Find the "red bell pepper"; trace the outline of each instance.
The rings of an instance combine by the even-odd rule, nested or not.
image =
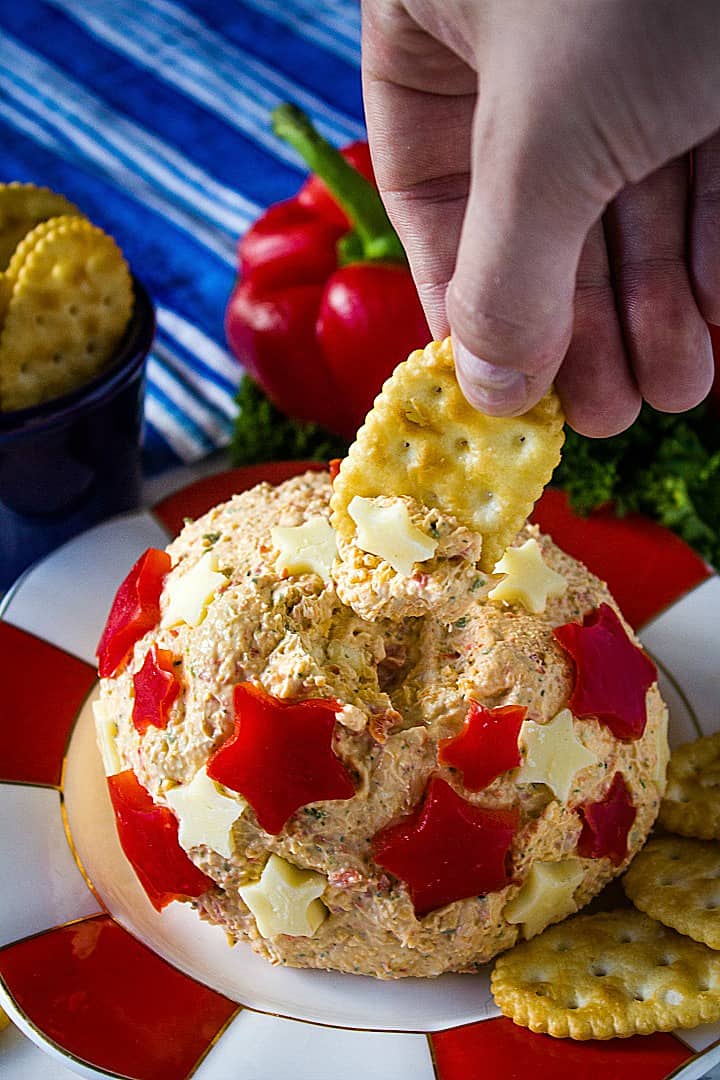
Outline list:
[[[144,734],[151,725],[160,728],[167,728],[170,707],[180,692],[180,683],[176,674],[173,655],[171,651],[153,646],[148,652],[141,668],[133,677],[134,699],[132,714],[133,725],[140,734]]]
[[[616,612],[605,602],[585,615],[582,624],[571,622],[552,631],[556,639],[571,657],[575,668],[575,680],[569,706],[575,716],[582,717],[597,716],[619,740],[632,741],[641,738],[645,729],[647,716],[646,691],[657,679],[656,667],[644,651],[630,640]]]
[[[616,865],[622,863],[627,854],[627,838],[637,813],[621,773],[616,771],[607,794],[598,802],[579,807],[583,822],[583,827],[578,843],[578,852],[582,857],[596,858],[607,857]]]
[[[226,335],[231,348],[246,370],[279,409],[295,419],[314,421],[347,438],[352,438],[388,375],[412,350],[428,342],[430,333],[399,239],[392,228],[374,184],[366,144],[354,144],[341,153],[320,136],[300,110],[285,104],[273,113],[274,131],[293,145],[315,173],[296,197],[271,207],[249,230],[239,244],[240,276],[226,310]]]
[[[118,589],[97,649],[99,676],[112,677],[125,662],[134,645],[144,634],[158,623],[160,616],[159,602],[164,577],[171,569],[171,558],[166,552],[150,548],[140,557]]]
[[[484,789],[496,778],[511,769],[519,766],[521,759],[518,743],[520,728],[527,713],[526,707],[514,705],[487,709],[475,701],[471,701],[462,730],[454,737],[440,740],[438,746],[438,761],[460,770],[463,775],[463,784],[468,790],[477,791]]]
[[[502,889],[508,883],[507,854],[519,824],[518,809],[485,809],[474,805],[461,797],[440,776],[430,778],[422,803],[411,815],[377,833],[373,840],[375,861],[406,883],[418,918],[453,901]]]
[[[115,815],[118,835],[124,852],[155,909],[159,911],[172,901],[200,896],[214,885],[213,881],[198,869],[179,845],[177,820],[169,808],[155,804],[146,789],[140,784],[132,770],[127,770],[106,778]]]
[[[356,792],[350,773],[331,747],[338,704],[330,699],[310,699],[294,702],[276,698],[250,683],[243,683],[234,688],[235,727],[233,733],[210,757],[207,764],[208,777],[243,795],[255,812],[259,824],[267,833],[278,834],[292,815],[301,807],[318,801],[351,799]]]

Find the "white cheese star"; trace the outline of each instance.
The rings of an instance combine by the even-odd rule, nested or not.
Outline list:
[[[193,567],[180,577],[171,576],[164,590],[164,594],[167,601],[161,621],[161,627],[170,627],[182,622],[192,626],[197,626],[203,621],[209,604],[220,587],[228,582],[226,577],[218,571],[216,555],[212,552],[206,552]]]
[[[498,603],[521,604],[531,613],[539,614],[545,611],[548,598],[562,597],[567,588],[567,581],[562,575],[554,571],[544,562],[540,548],[535,539],[530,539],[520,546],[508,548],[494,568],[494,573],[508,575],[488,595],[490,599]]]
[[[558,921],[574,912],[577,908],[572,896],[585,875],[581,863],[576,857],[556,862],[537,862],[533,864],[529,873],[519,892],[505,907],[503,914],[506,920],[513,924],[521,924],[522,937],[529,938],[539,933],[551,922]]]
[[[279,552],[276,563],[276,568],[279,574],[286,572],[292,575],[306,573],[315,573],[325,581],[329,580],[330,570],[337,553],[335,533],[327,519],[321,516],[315,516],[301,525],[293,527],[278,526],[271,529],[272,543]]]
[[[415,563],[426,561],[434,556],[438,543],[411,523],[407,506],[399,501],[387,506],[380,506],[371,498],[355,496],[348,506],[348,513],[357,526],[356,544],[363,550],[381,558],[399,573],[409,577]]]
[[[101,756],[106,777],[115,775],[124,769],[117,747],[116,740],[118,729],[109,705],[105,700],[99,699],[94,702],[92,707],[95,721],[96,739]]]
[[[599,761],[598,756],[588,750],[575,734],[572,713],[567,708],[560,711],[549,723],[541,724],[528,720],[522,723],[519,736],[519,745],[525,750],[524,759],[515,776],[516,783],[544,783],[550,787],[561,802],[566,802],[575,776],[580,770]]]
[[[259,882],[239,888],[238,893],[255,917],[259,933],[266,939],[282,934],[293,936],[312,936],[327,916],[327,909],[319,898],[327,885],[327,878],[316,872],[301,869],[274,854],[268,859]]]
[[[227,859],[233,855],[232,827],[245,810],[247,803],[241,796],[230,797],[207,775],[206,768],[201,768],[189,783],[170,788],[166,793],[167,801],[179,821],[178,840],[181,847],[186,850],[204,845]]]

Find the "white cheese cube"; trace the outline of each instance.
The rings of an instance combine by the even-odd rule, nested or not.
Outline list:
[[[331,568],[337,553],[335,533],[327,519],[321,516],[315,516],[299,526],[291,527],[276,526],[271,529],[271,537],[273,545],[278,551],[276,566],[278,573],[298,574],[315,573],[325,581],[329,580]]]
[[[167,801],[179,821],[178,838],[181,847],[186,851],[204,845],[226,858],[230,858],[233,852],[232,837],[232,827],[247,807],[246,801],[239,795],[232,797],[224,793],[224,789],[207,775],[206,768],[201,768],[191,782],[169,789],[166,793]]]
[[[566,802],[575,777],[580,770],[598,762],[599,758],[584,745],[575,734],[572,713],[567,708],[560,711],[549,723],[541,724],[528,720],[522,723],[519,736],[519,743],[524,752],[524,761],[515,774],[516,782],[520,784],[534,782],[547,784],[561,802]]]
[[[313,871],[300,869],[279,856],[272,854],[269,859],[258,882],[239,888],[239,895],[255,917],[259,933],[266,939],[282,934],[293,936],[312,936],[327,916],[327,909],[319,899],[328,883],[326,877]]]
[[[545,611],[548,599],[562,596],[567,588],[567,582],[564,577],[547,566],[542,557],[542,553],[536,540],[531,538],[520,547],[509,547],[494,568],[494,573],[508,575],[487,596],[496,603],[521,604],[531,613],[540,614]]]
[[[571,858],[555,862],[537,862],[532,865],[530,872],[517,895],[506,905],[503,914],[506,920],[513,924],[521,924],[522,936],[529,938],[539,933],[551,922],[558,921],[576,910],[573,894],[585,875],[579,858]]]
[[[125,770],[117,747],[116,740],[118,729],[108,702],[102,699],[97,699],[92,705],[95,723],[96,739],[101,756],[106,777],[112,776]]]
[[[226,577],[218,571],[216,555],[211,551],[205,553],[193,567],[181,576],[170,576],[163,591],[166,602],[161,621],[161,627],[170,627],[183,622],[193,627],[199,625],[203,620],[209,605],[219,588],[227,583]]]
[[[409,577],[415,563],[425,561],[433,557],[438,546],[437,542],[411,523],[406,505],[399,501],[387,506],[378,505],[375,499],[355,496],[348,506],[348,513],[357,526],[356,543],[362,550],[382,558],[397,572]]]

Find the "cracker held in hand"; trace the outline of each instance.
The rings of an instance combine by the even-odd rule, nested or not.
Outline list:
[[[555,926],[498,958],[491,979],[492,994],[500,1010],[518,1024],[537,1032],[580,1040],[620,1037],[691,1027],[720,1019],[720,954],[681,935],[637,911],[625,910],[577,917]]]
[[[666,794],[661,804],[658,821],[670,832],[701,839],[720,839],[720,732],[683,745],[673,751],[668,765]]]
[[[0,272],[6,269],[13,253],[23,237],[39,223],[61,215],[75,215],[82,216],[80,210],[63,196],[56,193],[45,187],[15,182],[7,184],[0,184]]]
[[[467,402],[456,379],[450,338],[412,353],[387,380],[343,462],[334,484],[332,525],[345,540],[353,537],[355,526],[347,510],[354,496],[410,496],[420,503],[454,515],[458,522],[483,537],[481,567],[489,573],[517,534],[558,463],[563,440],[563,416],[557,395],[552,391],[528,412],[518,418],[498,418],[482,415]]]
[[[14,279],[0,339],[0,409],[9,410],[30,406],[72,390],[100,372],[115,351],[130,318],[133,303],[132,282],[126,262],[113,239],[86,220],[76,217],[64,217],[40,227],[40,235],[22,242],[13,263]]]
[[[681,933],[705,944],[715,950],[720,950],[720,848],[717,844],[670,836],[653,838],[635,858],[623,880],[625,892],[638,909]]]

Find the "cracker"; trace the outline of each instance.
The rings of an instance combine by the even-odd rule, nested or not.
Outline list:
[[[623,880],[625,892],[639,910],[679,932],[705,944],[715,950],[720,950],[720,849],[717,844],[670,836],[653,838],[634,859]]]
[[[350,540],[355,527],[347,511],[353,496],[410,496],[420,503],[454,515],[458,522],[483,536],[481,567],[489,573],[516,535],[558,463],[563,440],[563,417],[558,397],[553,390],[526,414],[515,418],[490,418],[476,411],[465,398],[456,379],[450,338],[412,353],[387,380],[342,464],[334,483],[332,524],[344,539]]]
[[[684,1028],[720,1019],[720,954],[675,932],[636,910],[623,910],[578,916],[553,927],[497,959],[491,981],[492,994],[501,1011],[519,1025],[557,1037],[606,1039]]]
[[[112,356],[129,321],[133,300],[131,277],[126,263],[114,240],[97,227],[82,218],[64,218],[53,228],[49,228],[27,254],[19,267],[7,307],[0,343],[0,408],[6,410],[22,408],[70,391],[97,374]]]
[[[13,253],[23,237],[39,223],[53,217],[70,214],[82,216],[80,210],[63,196],[56,193],[45,187],[39,187],[35,185],[15,182],[8,184],[0,184],[0,270],[6,270]]]
[[[20,269],[31,252],[41,239],[56,228],[73,219],[72,215],[65,215],[51,218],[37,225],[24,235],[12,253],[5,272],[0,275],[0,327],[3,324],[6,312]]]
[[[700,839],[720,839],[720,732],[683,745],[673,751],[668,765],[666,793],[661,803],[658,820],[669,832]]]

